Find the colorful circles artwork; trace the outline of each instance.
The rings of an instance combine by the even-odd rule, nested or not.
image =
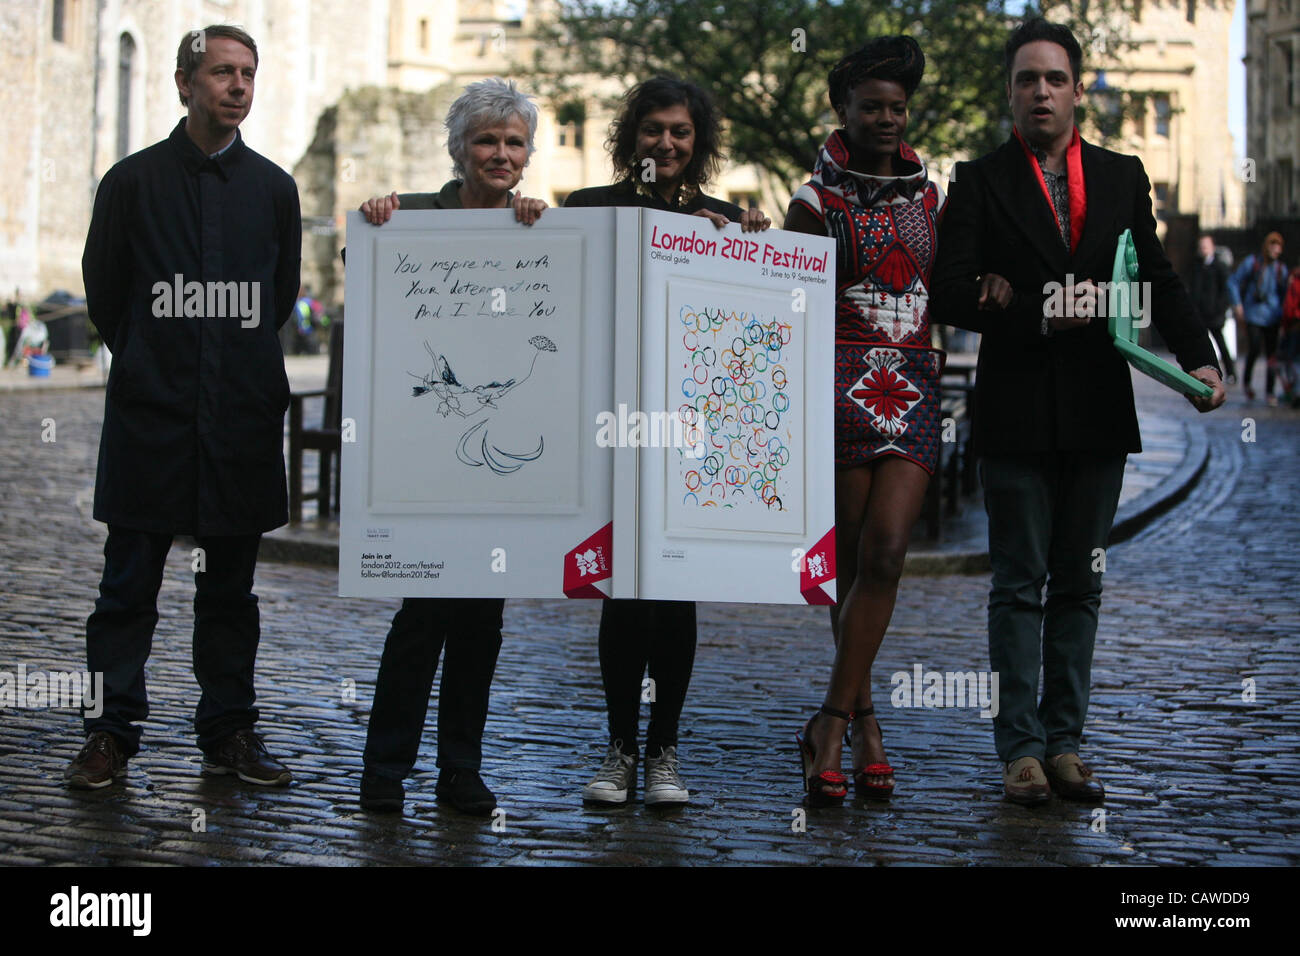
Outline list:
[[[792,435],[786,421],[791,412],[791,392],[783,357],[787,358],[794,328],[788,320],[773,315],[705,306],[683,305],[679,310],[684,360],[681,369],[681,403],[678,413],[686,428],[697,427],[704,443],[694,450],[679,450],[683,501],[700,507],[753,508],[782,511],[783,469],[790,467]]]

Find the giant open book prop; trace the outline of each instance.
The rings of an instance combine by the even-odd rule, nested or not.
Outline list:
[[[509,210],[400,212],[378,229],[354,212],[348,216],[339,594],[349,596],[506,597],[616,597],[778,603],[831,603],[834,591],[833,441],[834,243],[831,239],[777,231],[744,235],[734,223],[721,231],[704,218],[644,209],[548,209],[537,225],[522,228]]]

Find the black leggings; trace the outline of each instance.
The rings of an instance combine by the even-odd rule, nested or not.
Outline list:
[[[693,668],[696,643],[696,614],[694,602],[635,600],[605,600],[603,605],[599,634],[599,657],[607,706],[611,742],[622,741],[623,753],[638,756],[637,740],[643,675],[649,667],[650,720],[647,731],[646,754],[657,757],[663,747],[677,745],[678,724]]]
[[[1266,381],[1265,396],[1273,394],[1276,373],[1274,359],[1276,353],[1279,335],[1279,326],[1262,327],[1248,324],[1247,329],[1249,345],[1242,381],[1243,386],[1250,387],[1254,364],[1262,349],[1266,359]]]

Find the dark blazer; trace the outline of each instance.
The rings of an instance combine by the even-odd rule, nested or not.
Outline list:
[[[244,144],[241,134],[216,158],[207,158],[187,135],[183,118],[167,139],[123,159],[108,171],[97,190],[82,263],[89,317],[114,355],[107,386],[94,499],[94,519],[140,531],[205,535],[244,535],[266,532],[288,521],[282,432],[290,394],[277,330],[289,319],[299,290],[301,231],[298,191],[291,176]],[[249,307],[258,306],[257,322],[246,327],[228,295],[240,290]],[[176,305],[175,282],[205,291]]]
[[[1185,290],[1156,237],[1148,180],[1140,160],[1083,143],[1081,156],[1087,195],[1087,218],[1077,250],[1072,255],[1061,240],[1051,208],[1018,141],[1014,138],[979,160],[957,164],[950,187],[930,290],[931,320],[982,333],[977,372],[973,434],[979,453],[1000,454],[1059,451],[1140,452],[1141,446],[1129,366],[1111,342],[1105,317],[1094,318],[1086,327],[1043,335],[1041,330],[1046,283],[1073,280],[1110,281],[1117,239],[1124,228],[1131,228],[1140,264],[1140,281],[1151,283],[1153,322],[1185,370],[1217,365],[1213,348]],[[978,311],[979,276],[992,273],[1004,277],[1014,289],[1015,296],[1006,311]]]
[[[1228,290],[1229,268],[1216,256],[1208,266],[1198,254],[1191,267],[1191,271],[1187,278],[1187,287],[1198,313],[1207,329],[1219,329],[1224,325],[1230,298]]]
[[[738,222],[742,214],[740,207],[732,203],[711,197],[699,192],[688,202],[679,207],[673,207],[666,203],[658,193],[651,190],[641,191],[636,188],[636,184],[628,179],[609,186],[583,188],[569,194],[564,203],[565,208],[600,207],[614,206],[651,208],[686,214],[693,214],[701,209],[725,215],[731,222]]]

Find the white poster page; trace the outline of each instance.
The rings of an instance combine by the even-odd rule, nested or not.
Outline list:
[[[736,223],[720,230],[704,218],[646,210],[642,220],[641,366],[637,409],[644,414],[639,453],[638,597],[765,603],[824,603],[825,587],[810,588],[805,555],[820,553],[816,568],[833,568],[833,556],[824,553],[833,524],[833,478],[834,240],[776,230],[744,234]]]
[[[531,228],[519,225],[510,210],[400,211],[383,227],[370,226],[358,212],[348,216],[343,417],[355,430],[342,452],[340,594],[349,596],[564,597],[567,565],[575,551],[583,555],[584,578],[605,578],[603,553],[584,544],[611,522],[612,455],[594,441],[595,416],[612,402],[613,210],[549,210]]]

